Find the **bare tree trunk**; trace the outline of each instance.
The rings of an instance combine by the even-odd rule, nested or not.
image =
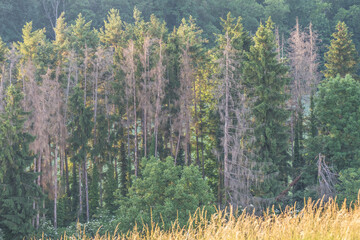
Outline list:
[[[67,112],[68,104],[69,94],[70,88],[71,74],[72,70],[71,66],[71,62],[70,61],[69,66],[67,81],[67,86],[66,90],[65,103],[65,112],[64,110],[65,114],[65,122],[67,119]]]
[[[217,198],[218,202],[218,208],[221,209],[222,203],[223,193],[222,195],[223,183],[222,185],[223,181],[223,176],[222,161],[220,161],[220,154],[218,154],[218,165],[219,163],[218,171],[219,175],[218,173],[218,194]]]
[[[129,107],[128,98],[126,101],[126,107],[127,123],[127,143],[128,153],[128,157],[130,157],[131,150],[130,149],[130,128],[129,113],[130,115]]]
[[[196,83],[194,80],[194,82],[194,103],[195,117],[194,121],[195,127],[196,147],[196,162],[199,168],[201,167],[200,159],[199,154],[199,139],[198,122],[197,104]]]
[[[226,34],[226,38],[227,42],[225,53],[224,51],[225,57],[225,82],[225,117],[224,122],[225,120],[224,129],[224,141],[223,145],[224,149],[224,187],[226,190],[229,186],[229,180],[228,176],[229,172],[228,159],[229,150],[228,146],[229,138],[229,104],[230,96],[229,98],[230,93],[229,86],[229,57],[230,39],[227,32]]]
[[[58,189],[58,185],[57,170],[58,166],[57,162],[58,154],[58,148],[59,147],[55,146],[55,158],[54,175],[55,179],[54,186],[54,227],[56,230],[57,226],[57,201],[58,195],[57,197]]]
[[[181,129],[179,129],[178,139],[176,148],[175,155],[174,163],[176,166],[177,162],[177,159],[180,145],[181,135]]]
[[[88,189],[88,185],[87,168],[87,162],[86,157],[85,155],[84,165],[84,169],[85,185],[85,194],[86,200],[85,198],[86,202],[86,221],[89,222],[89,204]]]
[[[158,130],[160,122],[159,115],[160,115],[161,105],[161,101],[163,93],[164,77],[163,78],[164,73],[163,64],[162,65],[163,60],[162,51],[162,41],[160,38],[159,43],[159,58],[156,70],[156,76],[157,74],[156,81],[156,92],[155,121],[154,131],[155,139],[155,154],[154,152],[155,157],[157,157],[158,147]]]
[[[291,117],[291,121],[290,126],[291,124],[290,128],[291,126],[291,134],[290,138],[291,144],[291,149],[292,155],[290,155],[294,157],[294,133],[295,135],[294,130],[294,121],[295,121],[294,117],[294,113],[292,113]]]
[[[84,154],[84,163],[83,167],[85,182],[85,198],[86,204],[86,221],[89,222],[89,211],[88,192],[88,186],[87,167],[87,153],[84,148],[85,153]],[[85,45],[85,50],[84,69],[84,109],[86,108],[87,90],[87,73],[88,55],[88,49],[86,43]]]
[[[37,179],[37,183],[40,188],[41,184],[41,179],[40,175],[41,169],[41,152],[39,152],[39,154],[37,166],[37,171],[39,174],[38,178]],[[36,223],[36,228],[38,229],[40,222],[40,216],[39,205],[40,203],[37,204],[38,210],[37,208]]]
[[[84,106],[86,107],[87,87],[87,72],[88,56],[88,49],[86,43],[85,45],[85,50],[84,67]]]
[[[130,146],[129,141],[129,115],[128,102],[131,95],[133,99],[133,108],[135,132],[134,141],[134,159],[135,175],[137,178],[138,172],[138,150],[137,115],[137,104],[136,99],[137,101],[136,92],[136,79],[135,75],[136,65],[134,57],[135,53],[135,49],[134,42],[130,39],[129,45],[123,52],[124,56],[124,60],[121,66],[126,75],[125,79],[126,81],[126,95],[127,103],[127,107],[128,139],[128,151]]]
[[[81,163],[79,163],[79,170],[78,168],[79,172],[79,208],[78,217],[78,221],[80,221],[80,217],[82,216],[82,184],[81,184],[82,182],[81,171],[82,173],[81,168]]]
[[[51,1],[42,0],[43,9],[44,9],[46,17],[49,19],[51,25],[54,32],[55,34],[56,23],[57,25],[57,19],[59,15],[59,6],[61,1],[65,1],[63,0],[49,0]],[[50,5],[50,6],[47,5],[51,4]]]
[[[181,59],[182,61],[180,78],[181,92],[180,101],[181,107],[180,105],[181,112],[180,110],[180,115],[185,115],[184,121],[185,123],[185,138],[184,142],[185,158],[185,164],[190,166],[191,162],[191,147],[190,138],[191,130],[190,132],[191,114],[191,104],[193,96],[192,92],[193,88],[193,72],[191,64],[191,58],[189,55],[189,42],[187,42],[186,47],[183,52]],[[182,126],[182,121],[180,121],[180,129]]]
[[[200,105],[199,103],[200,120],[200,131],[201,137],[200,135],[201,140],[200,138],[201,144],[201,151],[202,157],[201,155],[202,174],[203,179],[205,179],[205,175],[204,162],[204,146],[202,131],[203,121],[202,123],[201,108],[201,100],[202,102],[201,97],[202,93],[201,92],[201,86],[199,89],[199,99]]]
[[[65,149],[65,167],[66,183],[66,192],[68,197],[72,196],[71,195],[70,190],[69,175],[68,161],[66,151]]]
[[[95,86],[94,93],[95,97],[94,102],[94,146],[96,145],[97,141],[97,134],[96,130],[97,118],[97,112],[98,96],[97,91],[98,93],[98,87],[99,69],[99,59],[97,59],[95,77]],[[95,162],[97,157],[95,155]]]
[[[32,220],[32,223],[33,227],[37,229],[37,226],[35,225],[36,221],[36,216],[34,216]],[[38,159],[34,158],[34,168],[33,172],[36,173],[36,164],[37,160]],[[33,210],[36,211],[36,202],[37,201],[33,200]],[[34,184],[36,184],[36,178],[34,181]]]
[[[137,119],[136,102],[136,89],[135,84],[134,82],[133,91],[133,109],[134,115],[135,133],[135,138],[134,142],[135,146],[134,153],[134,157],[135,173],[136,178],[138,175],[138,158],[137,154],[138,150],[138,145],[137,126]]]
[[[142,104],[143,106],[143,131],[144,151],[144,156],[146,159],[147,155],[147,138],[148,132],[147,134],[148,120],[148,114],[149,94],[148,90],[149,72],[149,62],[148,57],[149,53],[150,41],[149,37],[145,37],[143,45],[143,56],[141,57],[144,70],[143,75],[144,82],[143,89],[143,96],[142,96],[144,99]]]

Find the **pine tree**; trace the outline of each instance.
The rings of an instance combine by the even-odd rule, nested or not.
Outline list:
[[[1,167],[0,172],[0,227],[4,232],[7,239],[22,239],[32,233],[34,229],[31,222],[36,213],[33,207],[33,201],[40,201],[41,195],[40,188],[35,184],[36,174],[28,170],[33,161],[33,157],[30,152],[29,148],[29,144],[33,141],[33,137],[24,131],[25,114],[22,109],[20,103],[22,97],[18,91],[16,91],[14,86],[11,84],[7,91],[5,110],[0,115],[0,119],[2,123],[0,129],[0,163]]]
[[[344,22],[339,22],[336,27],[337,31],[332,34],[333,39],[331,40],[331,44],[327,53],[325,53],[325,61],[326,61],[325,65],[326,69],[324,72],[325,78],[335,77],[339,73],[341,77],[345,77],[346,74],[350,74],[354,75],[356,73],[358,62],[358,58],[355,46],[351,39],[352,33],[348,31],[348,28]]]
[[[264,176],[265,182],[254,191],[255,195],[262,197],[272,197],[276,194],[283,188],[287,181],[289,155],[287,154],[288,144],[287,128],[285,123],[289,116],[289,112],[285,108],[285,102],[289,98],[284,89],[289,82],[287,75],[287,68],[283,64],[278,62],[277,58],[275,38],[273,32],[273,23],[270,17],[265,26],[261,23],[254,37],[254,41],[255,45],[250,47],[250,51],[247,55],[247,60],[244,64],[244,79],[246,87],[245,90],[250,98],[254,99],[251,105],[255,138],[254,143],[254,152],[256,161],[263,163],[262,169]]]

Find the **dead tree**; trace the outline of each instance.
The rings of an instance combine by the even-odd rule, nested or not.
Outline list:
[[[185,48],[182,53],[181,59],[180,86],[180,98],[179,102],[180,106],[180,110],[178,118],[179,135],[177,144],[180,144],[181,137],[181,132],[185,133],[183,145],[185,152],[185,165],[191,165],[191,153],[190,134],[191,134],[190,130],[191,118],[192,118],[191,113],[191,109],[193,98],[193,93],[194,89],[193,88],[194,74],[192,66],[192,60],[190,56],[189,47],[189,42],[187,42]],[[178,145],[177,150],[176,156],[178,152]]]
[[[65,1],[66,0],[42,0],[42,4],[45,14],[45,15],[49,20],[53,30],[54,29],[55,29],[57,24],[57,20],[60,15],[61,11],[60,10],[61,3],[63,3],[63,9],[61,10],[65,11],[64,7]]]
[[[142,68],[142,80],[141,87],[139,93],[140,107],[142,108],[143,116],[143,127],[143,138],[144,156],[147,157],[148,135],[148,121],[151,108],[150,97],[151,99],[150,82],[150,71],[151,73],[150,64],[150,53],[151,55],[150,49],[153,41],[149,36],[145,36],[142,46],[142,52],[140,52],[139,57]]]
[[[291,97],[289,100],[288,105],[293,113],[291,119],[290,125],[291,129],[291,139],[292,155],[294,156],[295,123],[299,117],[299,116],[303,114],[303,105],[309,103],[309,98],[318,83],[318,70],[317,41],[317,35],[313,32],[311,23],[307,32],[301,30],[297,18],[296,23],[293,31],[292,31],[288,40],[289,46],[289,50],[288,55],[292,78],[292,81],[290,87]]]
[[[126,90],[125,89],[127,102],[133,101],[133,109],[134,135],[134,158],[135,176],[138,177],[138,169],[139,165],[138,160],[138,138],[137,127],[138,129],[137,120],[137,96],[136,79],[135,74],[136,70],[135,53],[135,45],[132,39],[128,42],[128,47],[123,50],[123,56],[124,60],[122,62],[121,67],[125,74]],[[130,111],[128,111],[127,116],[129,119],[130,115]]]
[[[155,147],[155,157],[157,157],[158,147],[158,131],[162,118],[160,114],[161,114],[161,103],[165,95],[165,86],[167,82],[167,80],[164,76],[165,71],[165,67],[163,64],[164,59],[163,54],[164,44],[161,38],[158,41],[158,59],[157,64],[155,69],[153,70],[151,75],[155,77],[155,80],[153,88],[153,94],[155,97],[155,108],[154,125]]]
[[[325,162],[326,157],[320,153],[317,157],[318,175],[319,186],[318,189],[319,197],[325,199],[323,200],[327,201],[331,198],[334,198],[336,195],[336,189],[335,187],[338,182],[338,175],[332,168],[327,165],[326,160]]]

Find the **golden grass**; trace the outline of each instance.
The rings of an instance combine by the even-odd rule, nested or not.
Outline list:
[[[237,217],[232,214],[227,214],[223,211],[219,211],[211,216],[210,219],[206,217],[206,212],[202,211],[198,211],[194,216],[190,217],[188,226],[180,228],[175,222],[171,230],[163,231],[158,225],[154,224],[140,231],[136,228],[132,231],[125,234],[108,234],[100,237],[98,233],[94,238],[89,238],[80,232],[80,237],[72,236],[73,237],[65,236],[61,240],[84,239],[104,240],[137,239],[170,239],[174,240],[179,239],[202,239],[206,240],[217,239],[287,239],[285,240],[297,239],[360,239],[360,208],[359,201],[348,208],[344,203],[340,209],[334,201],[326,203],[319,201],[316,202],[309,200],[301,211],[296,211],[295,206],[287,208],[276,215],[271,209],[264,213],[262,217],[244,213]]]

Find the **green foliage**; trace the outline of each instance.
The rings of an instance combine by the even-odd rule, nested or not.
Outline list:
[[[332,34],[333,39],[331,40],[331,44],[328,51],[325,55],[325,61],[326,61],[325,65],[326,69],[324,72],[326,78],[336,77],[337,74],[340,74],[341,77],[345,77],[346,74],[355,74],[358,66],[358,58],[356,50],[351,38],[352,34],[348,30],[348,28],[344,22],[339,22],[336,27],[336,32]]]
[[[74,89],[74,93],[70,98],[70,110],[74,115],[69,125],[71,134],[70,141],[73,151],[75,151],[74,158],[75,161],[82,162],[90,148],[88,142],[91,137],[91,131],[93,123],[92,122],[92,112],[89,106],[84,106],[84,93],[82,89],[81,90],[78,84]]]
[[[265,7],[264,8],[266,18],[271,17],[277,26],[280,26],[282,31],[284,31],[286,23],[286,17],[290,10],[289,4],[284,0],[265,0],[264,3]]]
[[[42,196],[39,188],[35,183],[36,176],[29,168],[33,161],[34,156],[30,155],[29,144],[33,141],[33,137],[24,132],[24,123],[26,115],[21,106],[22,95],[17,91],[13,85],[10,85],[7,90],[5,111],[0,114],[0,119],[2,123],[0,129],[0,146],[1,150],[0,155],[0,211],[0,228],[3,229],[6,239],[20,239],[33,233],[34,229],[31,223],[32,218],[35,216],[35,209],[33,209],[33,201],[40,201]]]
[[[360,144],[359,121],[360,92],[358,83],[349,76],[342,79],[348,72],[354,76],[357,69],[356,45],[360,43],[358,17],[360,13],[360,6],[357,0],[231,0],[227,1],[205,0],[197,1],[151,0],[86,0],[60,1],[59,13],[64,10],[68,24],[63,13],[58,17],[55,31],[38,26],[50,26],[42,4],[51,4],[51,0],[35,1],[6,0],[0,3],[0,31],[5,42],[0,39],[1,82],[0,87],[0,114],[2,122],[0,129],[0,225],[5,238],[16,237],[14,229],[21,233],[31,232],[28,217],[34,214],[32,205],[27,205],[34,196],[25,185],[35,178],[31,163],[36,156],[27,150],[32,138],[24,132],[23,122],[26,118],[18,104],[18,118],[9,121],[3,89],[15,81],[26,93],[24,104],[28,110],[47,109],[48,100],[53,97],[45,94],[47,86],[40,79],[49,70],[49,78],[60,83],[64,98],[58,118],[49,124],[49,130],[59,127],[55,122],[68,125],[59,135],[48,137],[46,130],[33,129],[33,123],[43,116],[38,113],[26,122],[26,130],[31,129],[40,137],[50,150],[43,156],[41,170],[44,190],[53,183],[54,175],[52,152],[56,144],[59,149],[61,178],[58,190],[58,230],[54,229],[49,220],[53,215],[53,199],[46,199],[47,217],[40,226],[46,237],[59,238],[58,233],[65,230],[71,235],[79,232],[75,221],[81,207],[85,209],[85,173],[89,170],[89,198],[91,221],[86,224],[80,224],[91,237],[102,224],[102,231],[113,231],[120,220],[120,231],[127,231],[137,223],[164,222],[165,229],[178,218],[181,225],[186,223],[189,214],[204,205],[208,210],[214,201],[211,191],[218,194],[219,206],[225,193],[222,145],[224,125],[218,108],[225,98],[217,93],[225,75],[230,76],[229,103],[233,109],[229,114],[231,134],[244,130],[244,137],[237,142],[231,136],[229,141],[232,146],[240,143],[243,156],[249,157],[243,167],[254,173],[249,182],[250,196],[269,202],[286,188],[289,180],[303,173],[301,180],[289,192],[293,200],[301,200],[304,196],[316,197],[317,173],[316,157],[320,153],[325,154],[327,163],[340,172],[339,197],[354,199],[360,165],[358,148]],[[330,26],[336,21],[345,21],[354,35],[354,45],[351,41],[351,34],[343,22],[339,23],[326,56],[326,76],[335,77],[323,81],[318,94],[312,93],[309,107],[306,96],[302,100],[304,110],[294,114],[294,156],[289,156],[291,146],[288,138],[290,114],[288,110],[288,69],[276,59],[277,48],[271,20],[259,27],[252,42],[247,31],[255,32],[261,19],[271,15],[285,38],[297,15],[302,26],[312,22],[317,34],[322,38],[322,46],[330,43]],[[139,154],[144,152],[146,135],[148,156],[158,156],[162,160],[178,151],[177,167],[171,158],[162,161],[153,157],[142,161],[141,176],[132,179],[134,150],[136,145]],[[124,59],[129,41],[134,41],[134,82],[126,82]],[[156,81],[161,69],[165,91],[156,91]],[[14,225],[3,219],[4,211],[13,212]],[[186,158],[190,162],[196,158],[198,166],[183,167]],[[186,70],[189,84],[185,86],[183,79],[185,59],[188,64]],[[82,181],[83,203],[79,206],[79,181]],[[9,52],[10,41],[19,40],[24,23],[21,40]],[[144,41],[149,38],[148,56],[144,58]],[[161,99],[158,113],[154,112],[156,99]],[[163,62],[158,65],[161,40]],[[236,149],[231,147],[228,156],[237,155]],[[34,76],[33,84],[27,84],[28,76]],[[180,115],[186,108],[186,122]],[[100,193],[105,207],[100,209]],[[239,127],[238,119],[244,120],[244,126]],[[155,120],[159,120],[159,128],[155,130]],[[27,24],[30,12],[34,19]],[[190,134],[183,132],[185,123]],[[15,174],[16,179],[10,179],[10,173]],[[185,95],[188,101],[179,101]],[[240,194],[249,194],[238,188]],[[146,117],[147,135],[144,127]]]
[[[358,200],[358,196],[360,189],[360,168],[349,168],[340,172],[339,177],[339,181],[341,182],[337,184],[336,189],[338,192],[338,198],[341,202],[345,200],[346,198],[348,204],[352,202],[354,203]]]
[[[89,206],[90,216],[93,216],[96,212],[99,206],[99,202],[100,198],[99,193],[99,187],[100,179],[98,166],[96,162],[93,165],[92,172],[92,176],[90,184],[89,195]]]
[[[6,45],[3,41],[1,37],[0,38],[0,63],[4,61],[6,59],[6,55],[8,51],[8,49]]]
[[[83,17],[81,13],[80,13],[74,24],[71,25],[70,28],[69,38],[70,44],[71,49],[75,50],[76,52],[82,56],[83,56],[85,48],[86,49],[95,49],[98,43],[98,35],[96,32],[91,30],[91,20],[90,22],[86,22],[84,17]]]
[[[109,211],[112,215],[114,213],[116,209],[115,196],[116,191],[118,187],[118,183],[116,177],[115,170],[113,164],[114,163],[108,163],[107,166],[108,168],[106,173],[106,177],[104,185],[104,198],[105,206]]]
[[[31,60],[35,60],[38,56],[40,49],[40,47],[45,45],[46,43],[45,29],[42,29],[33,31],[33,23],[31,22],[27,22],[29,23],[26,23],[22,30],[22,35],[23,41],[19,42],[15,45],[22,57],[23,62],[24,61]]]
[[[71,180],[71,210],[72,220],[74,221],[76,218],[79,208],[79,188],[77,170],[77,165],[75,159],[73,159],[73,164]]]
[[[275,37],[272,31],[273,27],[273,23],[270,17],[265,26],[261,24],[254,38],[255,45],[250,47],[250,51],[247,55],[248,60],[244,62],[244,79],[246,86],[246,91],[253,100],[251,108],[252,110],[255,141],[253,146],[256,160],[256,162],[264,163],[263,171],[268,180],[261,188],[255,191],[255,195],[264,196],[274,196],[287,184],[287,175],[289,168],[289,156],[287,152],[288,146],[288,131],[285,123],[289,116],[289,112],[284,107],[289,95],[285,92],[285,88],[289,82],[287,75],[288,68],[277,61],[275,49],[276,48]]]
[[[174,160],[169,157],[164,161],[152,157],[147,161],[143,161],[145,165],[142,173],[142,177],[135,179],[133,185],[129,190],[128,199],[124,199],[119,202],[120,207],[118,211],[118,217],[122,220],[119,226],[121,230],[127,230],[134,226],[135,221],[139,224],[149,224],[153,221],[159,223],[163,222],[165,228],[171,227],[171,223],[178,219],[180,224],[186,224],[190,213],[194,213],[196,209],[204,207],[208,210],[211,210],[210,205],[214,200],[210,189],[205,180],[203,180],[197,166],[187,166],[183,168],[179,166],[174,166]]]
[[[360,103],[360,84],[349,75],[342,79],[339,75],[335,78],[331,78],[325,81],[320,85],[318,95],[316,99],[315,116],[317,117],[319,133],[317,139],[321,144],[321,149],[318,151],[326,155],[328,161],[334,164],[336,171],[338,172],[350,167],[355,168],[360,167],[360,151],[359,147],[360,141],[360,134],[358,130],[360,127],[360,113],[359,109]]]

